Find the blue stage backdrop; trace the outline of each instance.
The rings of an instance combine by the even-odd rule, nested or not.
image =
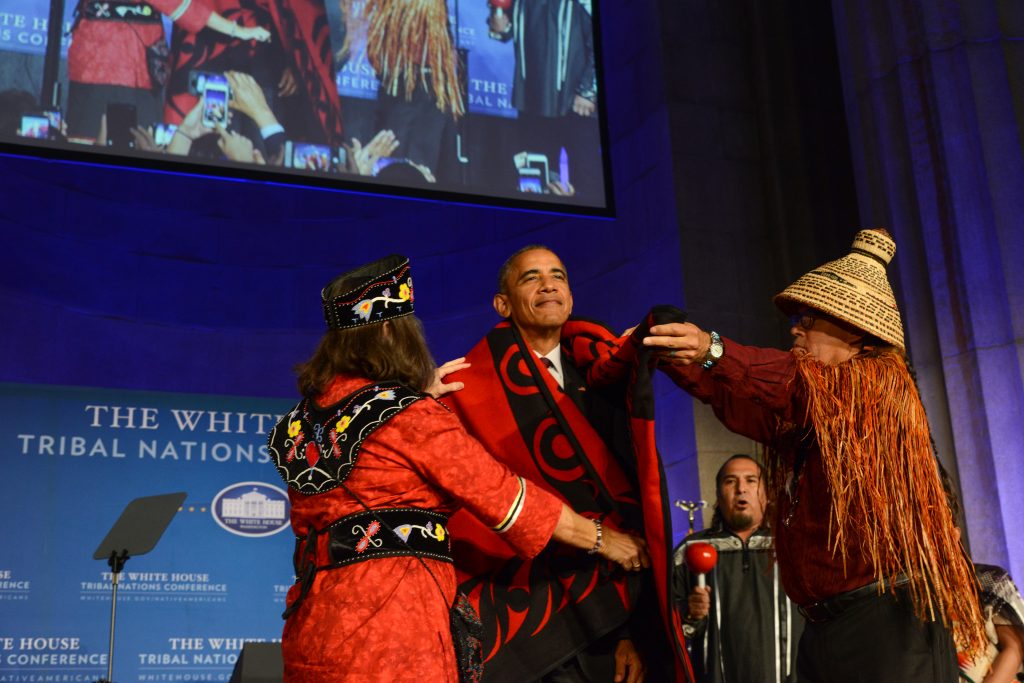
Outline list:
[[[291,583],[289,505],[283,484],[267,457],[265,432],[290,405],[288,401],[119,390],[0,384],[0,441],[6,476],[5,507],[14,514],[0,532],[0,681],[93,681],[106,677],[112,592],[111,570],[105,561],[90,559],[128,502],[137,497],[180,491],[188,496],[152,552],[128,559],[119,581],[114,652],[114,679],[120,681],[228,681],[243,642],[280,639],[285,592]]]
[[[499,266],[509,254],[528,243],[543,242],[560,254],[570,273],[577,314],[604,320],[618,331],[637,323],[652,304],[685,305],[667,113],[660,77],[659,16],[656,1],[602,3],[605,53],[616,56],[605,69],[617,216],[603,219],[374,196],[0,156],[0,228],[4,249],[0,299],[5,325],[0,341],[3,420],[1,462],[9,474],[2,489],[5,527],[0,543],[0,683],[68,675],[87,682],[105,675],[109,612],[105,563],[89,559],[127,502],[136,497],[184,490],[189,497],[153,552],[128,561],[126,572],[152,575],[126,581],[119,600],[115,679],[119,682],[226,679],[243,640],[279,637],[285,586],[291,583],[291,531],[250,539],[221,528],[210,512],[214,501],[273,507],[272,489],[239,485],[256,481],[283,488],[270,465],[259,463],[263,435],[257,420],[245,417],[239,434],[237,416],[282,412],[296,400],[293,366],[309,357],[324,329],[318,294],[325,283],[344,270],[396,251],[411,257],[417,286],[417,311],[439,362],[463,354],[499,320],[490,305]],[[658,436],[673,499],[698,497],[692,400],[661,377],[657,382]],[[181,429],[174,410],[231,412],[232,418],[208,431],[210,418]],[[136,407],[132,429],[87,406]],[[223,602],[157,602],[156,590],[177,597],[223,597]],[[74,670],[43,656],[94,655]],[[672,510],[676,538],[687,530],[684,512]],[[96,599],[81,599],[87,583]]]

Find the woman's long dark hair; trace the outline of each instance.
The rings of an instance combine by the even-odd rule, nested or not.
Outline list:
[[[413,314],[381,322],[343,329],[330,330],[325,333],[313,355],[308,361],[296,367],[299,391],[306,397],[314,397],[323,393],[330,382],[338,375],[363,377],[373,381],[397,380],[418,391],[425,391],[432,383],[436,365],[428,349],[421,323]],[[330,299],[366,283],[369,278],[341,276],[327,287],[326,297]]]

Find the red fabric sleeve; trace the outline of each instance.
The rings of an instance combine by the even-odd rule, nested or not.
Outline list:
[[[726,353],[710,371],[699,364],[684,365],[666,365],[662,368],[676,384],[702,402],[711,405],[717,417],[732,431],[763,443],[769,442],[774,435],[778,418],[802,424],[805,420],[806,404],[801,392],[795,390],[796,361],[792,353],[775,349],[745,346],[723,337]]]
[[[548,544],[561,513],[562,502],[549,492],[514,474],[510,469],[493,458],[478,441],[468,434],[457,417],[434,400],[424,399],[409,407],[407,413],[417,413],[417,419],[396,420],[395,425],[406,444],[404,452],[414,470],[463,506],[492,529],[502,526],[501,536],[523,557],[534,557]]]

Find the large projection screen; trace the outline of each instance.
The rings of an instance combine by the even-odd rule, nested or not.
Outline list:
[[[604,215],[613,213],[601,86],[597,7],[593,0],[8,0],[0,10],[0,144],[5,152],[223,176],[235,176],[365,191]]]

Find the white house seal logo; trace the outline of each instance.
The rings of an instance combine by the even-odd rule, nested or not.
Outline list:
[[[237,483],[223,489],[216,495],[211,506],[211,512],[217,524],[229,532],[243,537],[261,537],[273,535],[289,526],[290,505],[286,492],[275,486],[262,482],[250,482]]]

